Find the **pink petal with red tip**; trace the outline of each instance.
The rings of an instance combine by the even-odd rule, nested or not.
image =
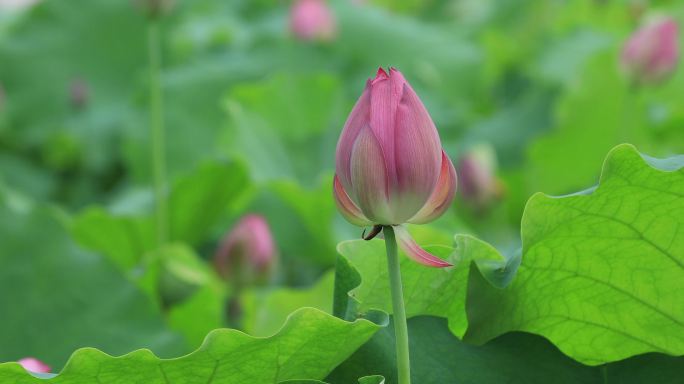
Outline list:
[[[22,367],[28,371],[36,373],[48,373],[52,370],[48,365],[37,359],[32,357],[28,357],[19,360],[18,362]]]
[[[339,178],[336,174],[334,180],[334,187],[333,189],[335,201],[338,209],[345,219],[351,223],[358,226],[367,226],[374,224],[368,220],[358,207],[350,198],[346,191],[345,191]]]
[[[408,85],[404,83],[402,97],[396,113],[396,128],[394,141],[396,154],[395,158],[397,177],[396,193],[399,198],[396,202],[392,199],[392,208],[399,223],[405,222],[415,215],[425,204],[431,196],[440,175],[440,168],[442,161],[442,152],[440,140],[436,129],[427,111],[416,94]]]
[[[434,220],[443,214],[449,207],[454,197],[457,186],[457,176],[453,164],[447,155],[442,151],[441,169],[438,181],[428,201],[415,216],[411,218],[408,222],[415,224],[423,224]]]
[[[370,83],[370,126],[382,149],[387,166],[387,172],[389,185],[391,189],[396,189],[397,185],[397,173],[395,163],[395,138],[397,110],[402,97],[404,86],[406,81],[401,73],[393,68],[387,73],[380,67],[375,78]]]
[[[428,266],[442,268],[451,266],[453,265],[431,254],[420,247],[411,236],[404,226],[394,226],[393,228],[400,247],[410,258],[419,263]]]

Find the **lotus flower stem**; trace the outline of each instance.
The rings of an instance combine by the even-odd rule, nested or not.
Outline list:
[[[395,236],[394,230],[392,226],[383,226],[387,255],[392,300],[396,346],[396,353],[399,384],[410,384],[410,370],[409,347],[406,314],[403,297],[403,293],[400,270],[400,266],[397,249],[397,242]]]
[[[154,18],[149,20],[148,25],[149,82],[150,102],[150,139],[156,207],[155,217],[157,240],[158,246],[162,246],[167,242],[168,236],[166,185],[165,132],[163,113],[163,98],[160,78],[161,56],[159,21]]]

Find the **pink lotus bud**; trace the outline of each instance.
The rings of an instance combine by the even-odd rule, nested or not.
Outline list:
[[[339,210],[348,221],[358,226],[399,225],[405,223],[427,223],[442,215],[448,208],[453,199],[457,182],[456,173],[451,161],[442,149],[439,135],[424,105],[400,72],[390,67],[389,74],[380,67],[375,78],[367,81],[366,88],[350,114],[337,145],[336,158],[336,175],[334,181],[334,195]],[[404,251],[418,261],[435,266],[444,266],[444,262],[435,257],[429,262],[425,262],[425,255],[418,255],[414,246],[405,246]],[[398,230],[399,244],[406,245],[413,240],[401,238],[409,232]]]
[[[496,169],[496,156],[493,150],[490,146],[476,146],[460,158],[458,168],[458,173],[460,177],[461,194],[464,200],[474,205],[478,208],[482,208],[500,196],[501,192],[500,185],[495,175]]]
[[[87,104],[89,100],[90,96],[90,90],[88,84],[85,80],[78,78],[74,78],[70,83],[69,87],[69,91],[70,101],[73,108],[79,110],[84,108]]]
[[[295,0],[290,12],[290,28],[295,37],[301,40],[308,41],[318,40],[325,41],[331,40],[335,37],[336,31],[336,21],[332,12],[324,0]]]
[[[265,276],[277,257],[274,241],[266,219],[259,215],[251,214],[243,217],[225,237],[216,254],[214,260],[216,269],[224,279],[245,279],[246,275]]]
[[[656,83],[665,79],[675,70],[678,60],[679,53],[678,42],[678,24],[672,19],[666,18],[652,21],[635,32],[628,40],[623,48],[621,56],[621,65],[630,77],[639,83]]]
[[[18,361],[21,366],[28,371],[36,373],[49,373],[52,369],[47,365],[38,359],[31,357],[23,358]]]

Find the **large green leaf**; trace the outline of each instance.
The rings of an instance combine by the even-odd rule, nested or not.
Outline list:
[[[681,382],[681,373],[684,368],[684,358],[674,358],[657,354],[635,357],[627,360],[598,367],[588,367],[577,362],[564,355],[548,341],[538,336],[518,332],[506,334],[481,346],[470,345],[459,340],[449,332],[445,320],[432,317],[419,317],[408,320],[411,354],[411,369],[413,381],[417,383],[520,384],[544,384],[548,383],[571,384],[640,384],[644,383],[675,384]],[[396,369],[394,351],[394,334],[391,326],[379,331],[362,347],[329,375],[326,381],[335,384],[348,384],[360,376],[374,374],[385,375],[388,384],[396,383]]]
[[[450,236],[428,227],[416,227],[412,229],[419,244],[426,246],[435,254],[445,257],[456,266],[447,268],[427,268],[406,257],[400,259],[407,317],[426,315],[448,318],[451,331],[458,337],[462,337],[468,326],[468,321],[465,311],[466,304],[467,284],[471,261],[475,262],[493,285],[505,286],[515,274],[519,260],[517,256],[505,257],[501,255],[490,245],[467,235],[458,235],[454,239],[457,252],[449,245]],[[335,293],[335,314],[344,318],[352,319],[373,309],[392,313],[392,309],[386,261],[384,242],[380,240],[356,240],[340,243],[338,250],[342,256],[338,260]]]
[[[468,316],[470,325],[466,338],[480,343],[506,332],[516,330],[531,332],[545,336],[570,356],[584,363],[594,365],[648,352],[658,352],[674,355],[684,355],[684,309],[680,294],[684,287],[684,156],[661,160],[641,156],[631,145],[621,145],[612,150],[605,161],[599,187],[581,193],[560,198],[537,194],[529,200],[522,222],[523,261],[514,283],[504,290],[490,288],[476,273],[471,274],[468,299]]]
[[[385,384],[385,379],[381,376],[374,375],[372,376],[361,377],[358,381],[359,384]],[[290,380],[279,383],[282,384],[329,384],[318,380]]]
[[[131,383],[135,382],[156,383],[182,382],[189,383],[277,383],[281,381],[297,379],[322,379],[337,365],[351,354],[381,327],[377,324],[363,319],[352,323],[341,320],[314,309],[304,308],[292,314],[281,330],[276,335],[266,338],[256,338],[235,330],[222,329],[211,332],[198,350],[186,356],[174,359],[164,360],[158,358],[148,350],[139,350],[120,357],[112,357],[90,347],[76,351],[60,374],[50,379],[48,383],[89,384],[95,382],[112,383]],[[28,374],[18,363],[0,364],[0,381],[19,384],[44,382]]]
[[[332,297],[334,282],[334,273],[331,271],[323,276],[311,287],[304,289],[283,288],[269,289],[253,289],[246,292],[240,297],[244,312],[243,327],[247,333],[257,336],[264,336],[273,334],[288,315],[299,307],[313,307],[328,313],[332,313]]]
[[[78,247],[71,239],[63,224],[64,214],[57,210],[35,205],[17,195],[0,190],[0,232],[3,236],[0,251],[0,305],[2,312],[0,319],[0,361],[15,360],[27,356],[35,356],[53,366],[61,366],[74,349],[84,345],[100,348],[109,353],[120,354],[135,348],[147,347],[164,356],[176,355],[187,351],[180,337],[166,328],[156,305],[122,275],[110,262]]]

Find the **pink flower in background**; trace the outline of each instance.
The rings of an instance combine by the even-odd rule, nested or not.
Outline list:
[[[625,71],[638,83],[656,83],[665,79],[675,70],[679,58],[678,35],[678,25],[673,19],[665,18],[652,21],[636,31],[629,39],[623,48],[621,56],[621,64]]]
[[[275,245],[268,223],[264,217],[254,214],[250,214],[243,217],[224,238],[215,256],[214,262],[217,270],[224,279],[243,279],[245,274],[266,275],[277,257]]]
[[[78,110],[86,107],[90,99],[90,88],[88,84],[84,79],[80,78],[75,78],[70,81],[69,87],[69,95],[71,104],[73,108]]]
[[[461,195],[466,202],[478,208],[485,208],[492,202],[501,196],[502,188],[499,181],[496,177],[496,168],[497,162],[495,152],[490,146],[484,145],[480,145],[474,147],[463,155],[460,159],[458,165],[458,172],[460,179],[460,189]]]
[[[295,37],[301,40],[309,41],[316,40],[328,41],[335,37],[337,27],[335,18],[331,10],[325,0],[295,0],[290,11],[290,28]]]
[[[28,371],[38,373],[49,373],[52,369],[47,365],[38,359],[31,357],[23,358],[18,361],[21,366]]]
[[[334,180],[334,196],[339,210],[350,223],[360,226],[394,225],[400,245],[409,256],[423,264],[442,267],[449,264],[421,249],[400,224],[407,223],[427,223],[439,217],[448,209],[456,191],[457,176],[452,163],[442,149],[439,135],[424,105],[400,72],[392,67],[388,73],[380,67],[375,78],[368,80],[366,87],[347,120],[337,145],[336,156],[336,174]]]

